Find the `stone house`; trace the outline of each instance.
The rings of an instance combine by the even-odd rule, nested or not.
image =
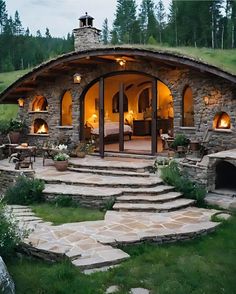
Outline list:
[[[75,51],[46,62],[35,68],[10,86],[0,96],[0,103],[16,103],[20,101],[19,113],[28,125],[27,141],[31,144],[43,145],[46,141],[55,142],[60,137],[66,136],[75,144],[84,139],[94,137],[98,140],[97,151],[103,156],[105,151],[147,154],[155,154],[163,151],[161,135],[165,133],[172,135],[183,132],[191,140],[201,142],[210,130],[209,151],[213,152],[236,148],[236,76],[212,65],[180,55],[155,49],[147,49],[143,47],[127,46],[102,46],[99,41],[100,31],[93,27],[93,18],[86,14],[80,18],[80,27],[74,30],[75,44]]]

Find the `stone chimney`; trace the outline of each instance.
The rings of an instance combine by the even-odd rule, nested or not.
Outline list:
[[[99,47],[101,45],[100,40],[100,32],[102,32],[94,27],[93,26],[93,22],[94,18],[88,15],[87,11],[86,14],[83,16],[79,18],[80,23],[80,27],[76,29],[73,30],[74,36],[74,45],[75,51],[80,51],[88,49],[95,48]]]

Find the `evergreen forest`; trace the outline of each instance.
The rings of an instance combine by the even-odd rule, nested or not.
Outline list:
[[[103,22],[101,39],[104,44],[125,44],[156,45],[170,47],[181,47],[186,46],[198,48],[203,47],[215,49],[232,49],[236,48],[236,0],[212,0],[200,1],[196,0],[190,1],[176,0],[172,0],[168,8],[165,7],[162,0],[142,0],[139,6],[135,0],[117,0],[116,11],[111,11],[110,16],[114,15],[114,21],[110,26],[107,18]],[[32,35],[29,28],[23,28],[18,11],[12,17],[8,14],[5,0],[0,0],[0,72],[27,69],[59,55],[73,50],[73,36],[69,32],[66,38],[56,38],[51,36],[49,29],[45,26],[45,32],[41,33],[39,29],[35,35]]]

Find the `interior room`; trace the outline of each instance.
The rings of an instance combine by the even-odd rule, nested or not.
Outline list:
[[[124,85],[123,105],[124,113],[124,151],[130,153],[140,153],[147,154],[151,153],[152,131],[152,115],[153,111],[152,106],[152,79],[148,76],[140,74],[122,74],[109,77],[104,80],[104,133],[105,151],[119,152],[119,98],[120,84]],[[163,152],[163,144],[160,135],[164,133],[172,134],[173,128],[173,119],[174,115],[173,104],[173,98],[169,89],[164,83],[157,81],[157,132],[158,144],[157,148],[158,152]],[[84,122],[86,137],[88,138],[92,136],[96,139],[99,135],[99,83],[97,82],[88,90],[85,96],[84,107]]]

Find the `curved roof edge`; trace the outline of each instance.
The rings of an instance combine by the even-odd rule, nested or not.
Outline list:
[[[135,55],[141,57],[151,58],[158,61],[167,62],[188,67],[203,72],[211,74],[224,79],[232,83],[236,84],[236,75],[226,71],[218,67],[188,56],[181,55],[181,53],[164,51],[159,49],[156,50],[152,49],[147,49],[135,47],[115,46],[113,47],[109,46],[99,47],[99,48],[80,51],[76,51],[70,52],[45,62],[37,66],[20,78],[13,83],[0,94],[0,102],[4,101],[13,89],[19,86],[28,79],[32,79],[44,71],[49,69],[54,66],[74,60],[78,58],[94,57],[104,55],[123,55],[130,54]]]

